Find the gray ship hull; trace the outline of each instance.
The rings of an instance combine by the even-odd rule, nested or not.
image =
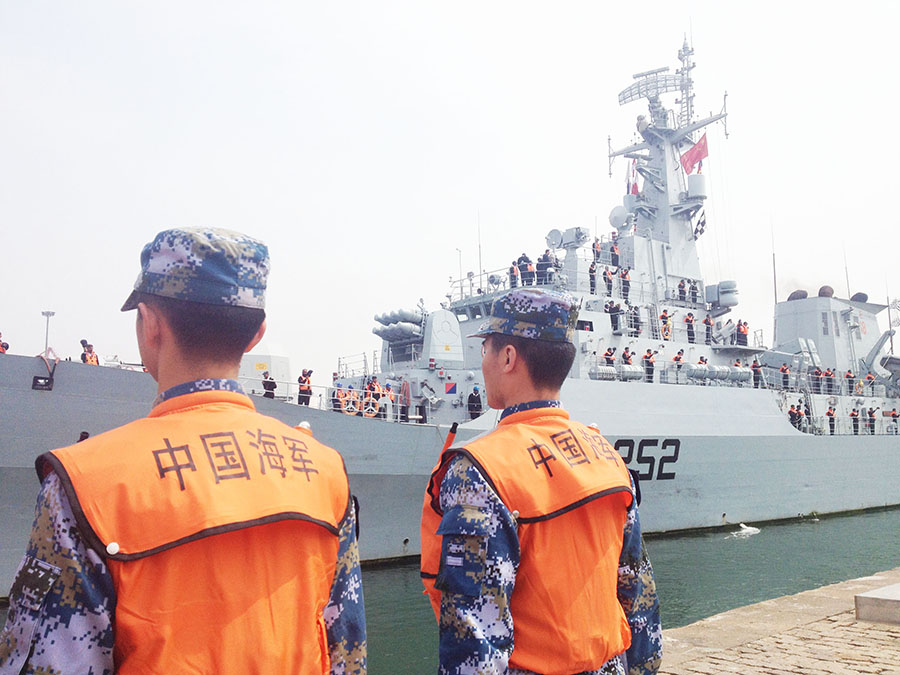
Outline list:
[[[823,436],[799,433],[786,420],[777,405],[778,392],[745,388],[646,385],[640,382],[603,382],[569,379],[563,389],[563,400],[574,417],[597,426],[641,476],[642,520],[646,532],[662,532],[796,517],[814,512],[822,514],[900,504],[900,436]],[[60,362],[52,391],[32,391],[32,378],[48,374],[41,359],[5,355],[0,360],[0,501],[4,526],[0,530],[0,587],[8,589],[26,542],[39,486],[32,463],[41,452],[73,443],[82,429],[94,435],[146,415],[155,395],[155,384],[148,374]],[[258,410],[293,425],[307,420],[317,438],[341,451],[361,507],[361,556],[370,561],[419,554],[419,521],[424,490],[446,436],[446,428],[353,417],[270,399],[254,398]],[[498,413],[491,411],[459,429],[459,442],[494,426]]]

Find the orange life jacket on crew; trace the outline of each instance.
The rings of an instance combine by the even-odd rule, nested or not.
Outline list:
[[[695,320],[694,317],[688,316],[684,317],[684,322],[692,326]]]
[[[519,269],[516,265],[512,265],[510,268],[511,273],[514,277],[518,278],[520,275]]]
[[[742,334],[747,334],[749,329],[747,328],[749,327],[742,325],[744,324],[738,324],[737,329],[738,332]]]
[[[789,374],[790,372],[790,368],[786,366],[783,365],[783,366],[779,368],[779,372],[783,373],[784,374]]]
[[[4,345],[6,343],[0,342],[0,354],[6,353],[7,351]]]
[[[644,361],[651,364],[655,362],[655,359],[653,355],[648,351],[642,358]]]
[[[623,363],[627,365],[632,365],[632,358],[633,354],[631,353],[623,352],[622,357]]]
[[[831,417],[833,417],[835,414],[834,410],[831,408],[829,408],[826,412],[826,416]]]
[[[628,272],[624,271],[620,273],[620,278],[624,281],[630,281],[630,276]]]
[[[327,673],[330,669],[323,609],[328,601],[336,567],[339,528],[348,515],[349,487],[341,456],[305,433],[256,412],[250,398],[234,392],[206,391],[175,397],[156,406],[148,417],[38,458],[36,465],[42,478],[52,469],[59,475],[72,502],[79,529],[87,544],[104,558],[115,584],[115,665],[117,673],[205,672],[212,673],[284,672]]]
[[[510,605],[514,628],[514,648],[508,666],[548,674],[570,673],[596,669],[610,658],[628,649],[632,634],[616,595],[618,566],[627,509],[632,500],[629,474],[618,452],[594,429],[569,419],[568,412],[554,407],[517,412],[500,421],[496,430],[471,441],[463,448],[451,448],[443,453],[433,473],[423,502],[421,575],[436,615],[440,612],[441,591],[434,587],[440,564],[442,536],[436,533],[442,519],[439,504],[440,484],[452,457],[460,452],[473,458],[510,512],[517,515],[521,557]]]
[[[676,354],[673,358],[672,360],[677,363],[678,363],[682,362],[683,358],[683,356],[679,354]]]
[[[306,393],[311,391],[310,380],[308,376],[305,377],[301,376],[298,380],[299,384],[298,389],[301,393]]]
[[[95,365],[99,365],[99,360],[98,355],[94,352],[84,354],[86,355],[85,364]]]

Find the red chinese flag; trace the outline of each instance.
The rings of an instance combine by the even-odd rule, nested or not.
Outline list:
[[[696,144],[681,156],[681,163],[686,173],[691,174],[696,164],[708,156],[708,147],[706,134],[704,134]]]

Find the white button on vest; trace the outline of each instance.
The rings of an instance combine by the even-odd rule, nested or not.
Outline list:
[[[118,542],[111,542],[106,546],[106,550],[109,555],[115,555],[119,552],[120,548]]]

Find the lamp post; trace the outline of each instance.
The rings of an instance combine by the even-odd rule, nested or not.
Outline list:
[[[46,353],[48,348],[49,338],[49,321],[51,317],[55,315],[55,311],[42,311],[42,316],[46,317],[45,347],[44,353]]]

